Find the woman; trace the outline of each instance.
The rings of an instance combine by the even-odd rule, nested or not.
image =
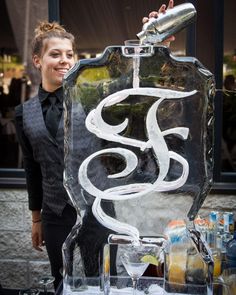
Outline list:
[[[41,83],[39,87],[38,94],[33,98],[23,104],[16,107],[16,125],[18,137],[23,153],[26,176],[29,201],[29,208],[32,212],[32,239],[33,247],[39,251],[43,251],[44,242],[45,243],[50,262],[52,274],[55,277],[54,286],[56,290],[62,278],[60,272],[62,265],[62,245],[76,221],[76,211],[71,205],[63,185],[63,118],[62,114],[63,108],[63,91],[62,87],[63,77],[74,64],[75,42],[73,35],[67,32],[63,27],[56,23],[41,22],[35,30],[35,35],[32,46],[32,59],[35,66],[41,73]],[[92,214],[88,213],[89,218],[88,227],[92,228],[100,226],[93,220]],[[149,14],[149,17],[157,17],[158,13],[154,11]],[[166,6],[162,5],[158,12],[165,12]],[[84,247],[89,244],[89,239],[84,238]],[[173,0],[169,0],[168,8],[173,7]],[[86,236],[86,228],[83,232],[85,238]],[[143,22],[148,21],[148,18],[144,18]],[[173,41],[173,37],[168,41]]]
[[[69,203],[66,191],[63,186],[63,119],[62,112],[63,94],[62,83],[64,75],[75,63],[74,53],[75,47],[75,41],[73,36],[57,23],[41,22],[35,31],[35,36],[32,45],[32,59],[36,68],[40,70],[42,82],[38,91],[38,95],[16,108],[16,124],[18,137],[23,151],[29,201],[29,208],[32,212],[32,239],[33,247],[40,252],[45,242],[52,270],[52,274],[55,278],[54,286],[57,287],[61,279],[60,269],[62,266],[61,247],[76,220],[76,214],[75,210]]]

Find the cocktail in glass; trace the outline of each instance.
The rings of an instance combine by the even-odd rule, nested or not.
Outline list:
[[[159,248],[158,246],[154,245],[120,245],[119,248],[119,253],[121,261],[130,277],[131,277],[133,285],[133,295],[137,294],[136,293],[139,278],[141,277],[147,268],[150,262],[151,263],[158,264]]]

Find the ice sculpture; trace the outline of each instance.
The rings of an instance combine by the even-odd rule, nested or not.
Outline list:
[[[64,183],[71,200],[78,213],[78,221],[63,247],[64,261],[64,279],[65,289],[69,286],[70,290],[84,287],[83,277],[99,275],[99,259],[102,259],[103,247],[107,242],[108,236],[112,233],[125,235],[138,243],[140,236],[155,236],[161,233],[169,220],[177,218],[193,220],[202,204],[209,190],[212,179],[212,140],[214,83],[212,74],[194,57],[173,57],[168,48],[161,46],[145,45],[141,46],[116,46],[106,48],[102,56],[98,58],[79,61],[66,77],[64,85],[65,93],[65,162]],[[115,267],[111,264],[111,274],[117,273]],[[75,281],[76,276],[81,279]]]

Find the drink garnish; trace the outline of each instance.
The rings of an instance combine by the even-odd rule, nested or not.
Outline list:
[[[141,258],[141,262],[152,264],[158,266],[159,262],[157,258],[155,256],[151,255],[146,255]]]

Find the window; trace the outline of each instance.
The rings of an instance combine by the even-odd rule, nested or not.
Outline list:
[[[14,110],[15,106],[28,99],[29,97],[34,95],[35,85],[39,84],[38,74],[32,65],[31,61],[30,46],[34,27],[38,21],[47,18],[48,12],[47,1],[13,1],[0,0],[0,30],[1,35],[0,42],[0,187],[25,187],[25,182],[21,150],[18,144],[14,123]]]
[[[233,146],[232,139],[227,137],[230,132],[234,132],[236,126],[228,126],[229,122],[228,118],[232,113],[231,106],[229,106],[231,100],[230,97],[234,95],[234,91],[225,90],[224,81],[226,76],[234,74],[235,68],[234,52],[235,36],[233,30],[235,22],[234,14],[232,9],[235,9],[235,0],[225,1],[221,0],[216,2],[214,11],[215,15],[215,74],[217,91],[215,100],[216,102],[215,115],[216,119],[215,132],[215,145],[214,149],[215,153],[215,163],[214,180],[216,189],[225,190],[229,192],[235,191],[236,187],[236,176],[233,157]]]
[[[236,1],[224,1],[224,48],[223,71],[223,97],[222,120],[222,160],[221,162],[222,172],[230,172],[228,173],[236,172],[236,38],[234,33],[231,33],[231,27],[234,27],[235,22],[234,13],[232,12],[236,10]]]

